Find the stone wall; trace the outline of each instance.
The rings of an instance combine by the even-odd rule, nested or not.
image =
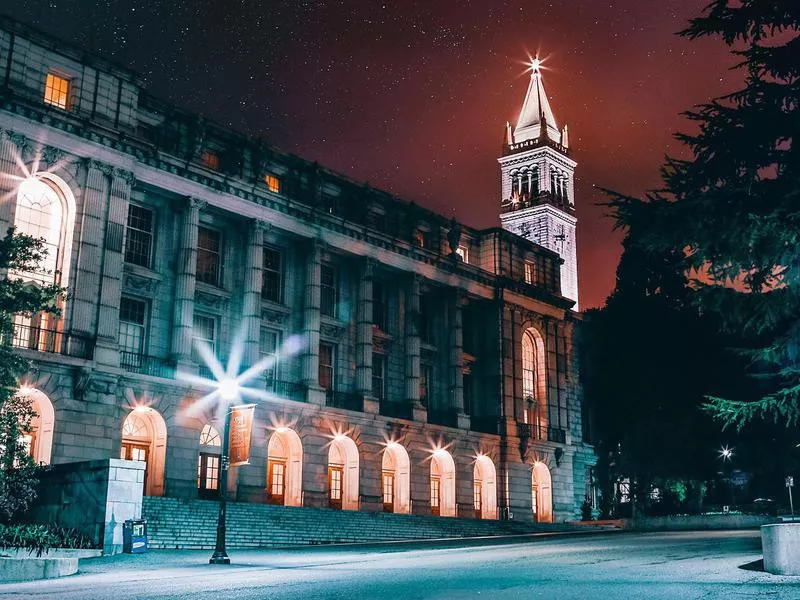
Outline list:
[[[47,467],[41,477],[37,502],[30,512],[28,517],[37,522],[55,523],[63,527],[72,528],[92,539],[95,544],[107,554],[120,553],[122,546],[122,527],[125,520],[140,517],[142,508],[142,489],[144,474],[144,465],[138,462],[115,459],[68,463]]]

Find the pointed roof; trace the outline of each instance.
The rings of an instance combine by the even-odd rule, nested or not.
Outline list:
[[[531,78],[524,103],[514,131],[514,142],[516,143],[545,136],[559,143],[561,142],[561,134],[559,130],[544,88],[541,72],[541,62],[537,56],[530,64]],[[542,133],[542,124],[546,124],[546,131]]]

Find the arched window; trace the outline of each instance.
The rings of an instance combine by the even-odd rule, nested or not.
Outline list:
[[[544,343],[541,335],[535,328],[528,328],[522,335],[522,390],[523,394],[522,421],[539,428],[547,427],[547,405],[546,401],[547,391]]]
[[[549,470],[545,463],[537,461],[532,468],[532,510],[535,521],[543,523],[550,523],[553,521],[552,488],[551,475]]]
[[[287,427],[279,427],[271,436],[268,443],[267,456],[267,497],[269,503],[291,506],[302,506],[303,501],[302,484],[302,472],[303,450],[300,438],[296,431]]]
[[[74,199],[65,182],[50,173],[41,173],[23,180],[17,190],[14,217],[14,226],[18,232],[44,241],[44,245],[47,252],[44,260],[31,271],[11,271],[10,276],[41,285],[64,284],[68,281],[69,262],[75,213]],[[53,314],[41,313],[32,317],[17,315],[14,319],[15,328],[13,346],[52,352],[61,352],[60,322]],[[59,300],[59,308],[63,309],[63,301]]]
[[[329,447],[328,462],[329,505],[333,508],[349,510],[359,510],[359,459],[358,448],[352,439],[344,435],[337,435]]]
[[[147,407],[139,407],[130,412],[123,423],[122,430],[122,441],[120,455],[121,459],[145,462],[144,490],[144,495],[161,496],[164,492],[164,472],[166,449],[166,424],[160,414],[154,409]]]
[[[405,448],[397,442],[389,442],[384,451],[382,459],[382,494],[384,511],[403,514],[410,513],[410,463],[409,456]]]
[[[221,446],[221,438],[217,430],[211,424],[206,424],[201,431],[200,438],[200,450],[198,456],[198,490],[200,498],[214,498],[218,497],[219,491],[219,477]]]

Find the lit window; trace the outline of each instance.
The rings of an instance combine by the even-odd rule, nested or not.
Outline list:
[[[416,230],[414,234],[414,244],[421,248],[426,248],[430,245],[429,240],[429,236],[428,232],[421,230]]]
[[[221,246],[221,232],[203,227],[199,227],[198,232],[197,262],[196,275],[197,282],[198,281],[212,285],[218,286],[220,282]]]
[[[219,455],[200,451],[198,459],[198,487],[200,498],[214,498],[218,496],[220,457]]]
[[[128,211],[125,250],[125,262],[149,268],[151,264],[154,217],[152,210],[137,205],[131,204]]]
[[[533,285],[536,280],[536,265],[532,262],[525,261],[524,266],[524,279],[527,284]]]
[[[333,390],[334,386],[334,373],[335,347],[331,344],[321,343],[319,347],[319,385],[326,390]]]
[[[321,314],[330,317],[336,317],[338,297],[337,282],[337,274],[334,268],[329,265],[321,265],[321,304],[320,306]]]
[[[265,174],[265,182],[269,191],[275,193],[280,193],[281,183],[279,177],[273,174]]]
[[[221,439],[219,434],[215,428],[211,424],[206,424],[201,431],[200,440],[200,445],[217,447],[221,446]]]
[[[69,85],[70,83],[68,79],[56,75],[52,73],[47,73],[44,99],[45,103],[66,110],[68,105]]]
[[[278,250],[268,247],[264,247],[263,253],[262,294],[262,298],[274,302],[281,302],[281,254]]]
[[[456,250],[456,254],[461,258],[463,262],[468,263],[469,261],[468,257],[469,259],[468,248],[465,246],[459,246]]]
[[[212,151],[204,151],[202,154],[201,161],[204,166],[209,169],[214,170],[219,170],[220,164],[220,158],[218,154]]]

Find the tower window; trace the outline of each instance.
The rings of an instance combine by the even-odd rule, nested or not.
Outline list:
[[[68,79],[59,76],[52,73],[47,73],[44,97],[45,103],[56,107],[65,110],[67,109],[70,83]]]

